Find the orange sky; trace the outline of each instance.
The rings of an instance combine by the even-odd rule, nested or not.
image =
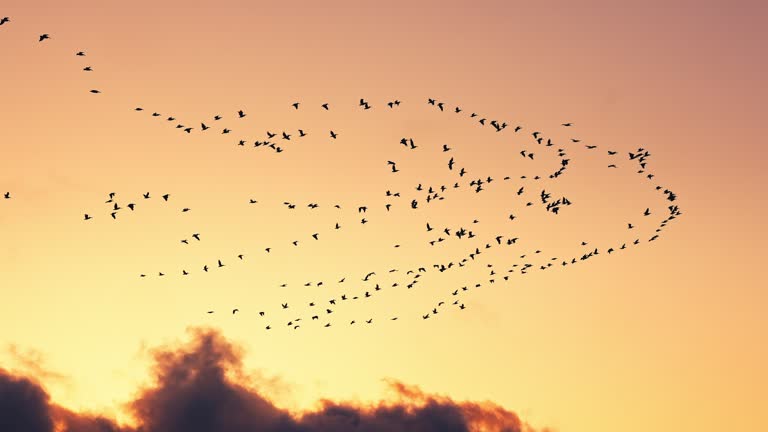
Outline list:
[[[759,286],[759,262],[765,238],[762,120],[767,63],[761,52],[767,9],[761,2],[550,2],[543,4],[500,2],[248,2],[69,2],[9,0],[0,11],[13,20],[1,27],[0,192],[11,191],[14,198],[0,201],[0,366],[38,375],[58,404],[122,416],[120,408],[147,379],[148,348],[184,339],[187,327],[210,326],[245,348],[244,366],[279,378],[290,387],[279,403],[297,409],[312,406],[320,397],[377,401],[386,389],[381,379],[392,378],[459,400],[489,400],[515,412],[532,425],[564,431],[766,430],[766,294]],[[334,282],[345,276],[359,286],[368,270],[387,281],[387,270],[455,260],[475,244],[455,238],[431,248],[425,222],[441,228],[471,225],[474,218],[481,246],[499,234],[521,237],[516,247],[492,249],[481,264],[450,273],[428,272],[416,289],[394,288],[359,306],[339,308],[334,326],[288,330],[279,304],[288,300],[298,315],[306,315],[306,301],[341,295],[347,288]],[[659,240],[571,266],[511,275],[507,284],[486,285],[462,297],[466,310],[451,309],[424,321],[419,317],[458,287],[488,278],[487,263],[500,273],[538,248],[548,257],[583,253],[582,240],[602,249],[636,238],[625,227],[633,220],[647,239],[670,203],[652,187],[658,183],[675,191],[683,216],[665,228]],[[407,208],[415,186],[460,181],[445,166],[450,153],[472,176],[492,175],[498,180],[480,195],[466,190],[414,212]],[[571,158],[568,173],[556,180],[522,181],[519,175],[549,174],[560,160],[531,139],[533,129],[553,139]],[[264,132],[300,129],[310,135],[284,143],[284,153],[235,145],[238,139],[265,139]],[[537,200],[541,188],[574,201],[557,216],[524,202]],[[641,177],[626,155],[640,146],[648,150],[653,182]],[[208,135],[180,133],[165,117],[196,127],[218,114],[225,116]],[[518,135],[480,127],[467,112],[525,127]],[[136,202],[136,210],[111,220],[105,199],[111,191],[121,204]],[[460,114],[439,111],[425,102],[431,97],[466,110]],[[388,215],[383,208],[387,188],[404,195]],[[273,331],[266,332],[258,310],[274,311]],[[411,136],[421,148],[409,152],[397,142]],[[610,170],[607,149],[618,150],[618,170]],[[220,258],[227,268],[202,274],[202,264],[215,265]],[[378,324],[365,327],[342,324],[370,317]],[[29,355],[51,373],[29,370]],[[536,162],[520,158],[522,148],[536,152]],[[385,161],[396,160],[401,173],[390,173]],[[395,98],[404,102],[396,111],[384,105]],[[371,111],[358,108],[360,97],[372,102]],[[525,184],[530,194],[523,200],[514,191]],[[202,242],[179,243],[199,232]],[[372,208],[364,216],[354,210],[359,204]],[[283,200],[298,203],[295,211],[286,210]],[[302,285],[324,280],[324,287]],[[439,152],[444,142],[455,150]]]

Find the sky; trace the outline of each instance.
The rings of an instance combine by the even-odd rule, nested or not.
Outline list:
[[[209,361],[234,374],[228,379],[273,402],[275,412],[322,413],[318,401],[327,399],[360,409],[392,398],[392,382],[403,383],[468,416],[469,404],[493,404],[536,430],[608,432],[659,430],[768,430],[766,296],[760,268],[765,243],[763,109],[765,99],[767,6],[761,1],[569,2],[434,1],[126,2],[7,0],[0,9],[11,21],[0,26],[0,192],[12,195],[0,201],[0,383],[29,381],[72,417],[93,412],[127,428],[157,419],[141,410],[175,382],[162,373],[180,366],[171,353],[206,359],[206,339],[227,354]],[[385,288],[371,298],[351,299],[313,323],[308,303],[372,290],[376,282]],[[432,263],[455,261],[487,243],[495,244],[466,266],[439,273]],[[415,187],[457,183],[463,187],[444,192],[445,200],[426,203]],[[291,141],[275,138],[283,152],[252,144],[268,132],[290,131]],[[540,204],[542,190],[572,201],[555,215]],[[444,227],[473,229],[476,239],[454,237],[430,247]],[[669,205],[678,205],[682,214],[648,243]],[[412,289],[405,288],[407,268],[430,267]],[[645,174],[627,154],[641,148],[650,153]],[[596,248],[601,254],[574,265],[560,266],[563,257],[579,256]],[[557,148],[563,148],[570,165],[562,177],[547,178],[560,164]],[[477,194],[466,182],[481,176],[495,178]],[[446,166],[450,157],[469,174],[460,178]],[[525,261],[536,265],[526,274],[506,270]],[[500,134],[478,117],[510,124]],[[556,143],[551,148],[534,142],[533,130]],[[675,192],[674,203],[653,188],[658,184]],[[414,139],[416,150],[398,144],[403,137]],[[519,241],[496,246],[496,235]],[[545,271],[536,270],[551,257],[559,258]],[[285,324],[304,316],[299,330]],[[430,98],[445,104],[445,112],[427,102]],[[114,201],[124,208],[111,218]],[[632,246],[609,255],[625,241]],[[189,134],[173,126],[195,127]]]

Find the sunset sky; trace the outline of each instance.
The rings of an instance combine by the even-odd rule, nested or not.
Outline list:
[[[73,412],[96,413],[131,427],[141,421],[137,402],[160,372],[179,366],[157,352],[184,352],[208,334],[243,364],[228,369],[254,375],[274,405],[293,413],[312,412],[322,398],[362,406],[393,398],[390,379],[457,403],[489,402],[513,413],[536,430],[600,432],[768,430],[768,300],[760,267],[765,255],[765,124],[768,6],[761,1],[386,1],[104,1],[4,0],[0,6],[0,59],[0,372],[37,381],[55,404]],[[330,298],[363,294],[377,283],[385,288],[371,298],[340,302],[333,315],[311,323],[310,300],[324,311]],[[501,235],[519,242],[490,248],[465,267],[439,273],[431,264],[455,262]],[[410,208],[416,185],[437,186],[463,184],[445,192],[445,200]],[[430,244],[444,227],[473,229],[478,237]],[[556,215],[541,206],[540,190],[573,201]],[[291,131],[291,140],[274,139],[285,151],[252,146],[268,132]],[[678,205],[682,214],[648,243],[669,205]],[[640,147],[651,154],[644,174],[627,155]],[[429,267],[413,289],[406,289],[406,269]],[[570,165],[561,178],[548,178],[560,165],[557,148],[563,148]],[[601,254],[576,265],[559,264],[596,248]],[[477,194],[466,183],[489,176],[495,179]],[[452,156],[469,174],[461,178],[446,166]],[[509,123],[501,134],[477,118]],[[533,130],[556,143],[548,148],[534,142]],[[610,255],[605,250],[637,239],[642,242]],[[526,262],[536,264],[528,274],[506,270]],[[678,199],[670,203],[655,184],[673,190]],[[109,192],[123,208],[112,220]],[[405,136],[419,145],[411,150],[398,143]],[[445,104],[445,113],[426,102],[430,97]],[[439,300],[448,304],[424,321]],[[536,152],[536,160],[521,157],[520,150]],[[285,324],[302,316],[299,330]],[[174,125],[196,128],[189,135]]]

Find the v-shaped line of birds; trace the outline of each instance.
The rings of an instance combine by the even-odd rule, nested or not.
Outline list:
[[[458,176],[458,181],[437,185],[415,185],[417,197],[407,196],[410,202],[400,207],[414,210],[446,199],[452,191],[472,190],[476,193],[485,192],[496,179],[486,174],[465,180],[469,170],[458,165],[459,161],[452,154],[446,162],[448,171]],[[495,235],[482,246],[473,246],[468,253],[450,261],[414,267],[401,272],[410,281],[401,283],[408,289],[414,288],[423,274],[435,270],[443,272],[482,262],[480,255],[502,247],[515,246],[520,238],[515,236]],[[537,265],[530,262],[515,262],[502,275],[497,273],[493,263],[485,263],[489,270],[487,282],[492,285],[498,280],[509,281],[509,273],[527,274],[534,270],[546,270],[553,267],[556,260],[563,266],[573,265],[599,255],[601,249],[583,241],[580,246],[590,246],[581,255],[564,258],[550,257]],[[250,140],[237,139],[235,145],[243,147],[252,140],[254,147],[269,148],[280,154],[285,149],[277,143],[305,137],[311,133],[303,128],[295,131],[267,131],[264,139]],[[562,146],[555,149],[554,139],[543,136],[541,132],[535,131],[530,134],[532,141],[546,150],[555,151],[560,160],[559,167],[546,176],[551,180],[563,175],[569,165],[570,159]],[[460,240],[478,238],[470,227],[441,227],[439,236],[428,242],[432,247],[452,238]],[[537,195],[546,211],[557,215],[562,208],[573,204],[565,195],[554,200],[551,193],[542,188]],[[217,114],[209,121],[199,122],[200,126],[189,126],[176,121],[175,115],[166,116],[165,120],[184,133],[190,134],[194,131],[205,132],[225,117]],[[650,154],[644,147],[628,154],[629,161],[635,161],[639,168],[637,172],[650,181],[655,175],[645,172]],[[505,131],[509,123],[472,113],[465,118],[474,120],[482,127],[489,124],[496,133]],[[662,229],[682,214],[677,205],[668,205],[668,216],[661,220],[648,242],[658,239]],[[429,97],[425,103],[439,112],[459,114],[466,111],[459,106],[448,107],[445,102]],[[133,212],[138,204],[131,202],[122,207],[115,201],[116,193],[110,193],[106,203],[110,204],[109,217],[114,220],[124,207]],[[342,294],[338,301],[369,299],[385,288],[377,282],[374,287],[367,290],[361,296]],[[642,242],[638,237],[628,242],[621,242],[602,250],[609,255]],[[416,143],[413,137],[403,137],[399,142],[406,150],[413,151],[431,147]],[[677,197],[675,193],[659,184],[654,189],[661,192],[668,201],[675,201]],[[420,317],[425,320],[434,315],[447,303],[440,299],[431,310]],[[221,258],[214,264],[202,266],[202,272],[227,267]],[[364,217],[369,208],[368,204],[357,206],[357,212],[364,214],[359,223],[364,225],[370,221]],[[387,171],[394,173],[401,172],[395,160],[386,160]],[[524,148],[519,154],[527,161],[534,161],[536,153]],[[363,110],[371,110],[375,106],[362,97],[357,105]],[[369,271],[361,280],[364,284],[373,283],[376,271]],[[403,198],[401,193],[387,190],[385,196],[392,201]],[[384,103],[389,109],[397,108],[403,103],[398,98]],[[469,286],[463,286],[449,292],[453,297],[469,290]],[[520,259],[541,256],[542,251],[537,249],[532,253],[519,255]],[[288,322],[287,327],[300,328],[301,316]],[[519,179],[534,182],[544,178],[538,175],[533,177],[522,175]],[[327,137],[336,140],[340,135],[338,131],[329,128]],[[443,153],[453,151],[449,144],[442,144],[437,147]],[[233,118],[244,119],[248,113],[238,109]],[[232,258],[244,263],[248,254],[239,253]],[[395,207],[394,202],[388,202],[382,205],[388,213]],[[457,299],[452,304],[460,310],[466,309],[464,303]],[[38,36],[39,44],[52,38],[48,33]],[[220,136],[233,133],[232,127],[222,127]],[[320,110],[331,111],[331,103],[320,103]],[[516,196],[525,194],[526,184],[516,189]],[[197,242],[201,241],[200,233],[191,233],[190,238]],[[516,134],[524,130],[523,126],[518,125],[510,129]],[[296,209],[296,204],[285,200],[284,205],[289,209]],[[426,232],[437,231],[435,227],[426,222]],[[584,144],[584,150],[595,150],[599,146]],[[617,150],[606,150],[609,157],[618,156]],[[0,18],[0,26],[11,22],[10,18]],[[298,111],[302,102],[293,102],[290,106]],[[5,200],[13,198],[9,190],[2,195]],[[320,203],[308,203],[311,210],[320,207]],[[320,314],[311,314],[310,321],[319,320]],[[316,232],[310,235],[315,241],[319,240],[320,233]],[[77,57],[86,57],[85,51],[75,51]],[[83,72],[93,72],[93,66],[84,66]],[[171,194],[160,195],[164,202],[168,202]],[[312,300],[307,306],[312,308],[321,303]],[[649,207],[641,214],[648,217],[652,214]],[[637,228],[632,222],[627,222],[627,230]],[[149,199],[153,196],[148,192],[142,194],[143,199]],[[281,310],[289,309],[288,303],[280,303]],[[259,310],[259,317],[268,316],[266,310]],[[619,168],[615,162],[606,166],[610,169]],[[391,283],[391,288],[402,286],[399,281]],[[164,117],[158,112],[152,112],[150,117]],[[83,220],[90,221],[94,217],[86,213]],[[359,322],[373,323],[373,318],[369,317]],[[336,305],[337,298],[328,300],[329,305]],[[91,94],[100,94],[102,90],[90,89]],[[581,143],[580,139],[570,138],[572,144]],[[181,213],[188,213],[191,208],[181,207]],[[509,220],[514,221],[518,216],[509,213]],[[186,269],[179,272],[183,276],[190,276]],[[573,123],[565,122],[561,127],[572,127]],[[526,201],[526,207],[534,206],[534,201]],[[269,254],[273,247],[265,247],[264,253]],[[391,268],[387,273],[392,274],[401,270]],[[186,238],[180,242],[189,246],[190,240]],[[513,176],[505,175],[503,181],[510,181]],[[298,246],[300,240],[292,240],[293,247]],[[239,313],[240,308],[233,308],[232,315]],[[249,204],[258,204],[257,200],[250,198]],[[337,221],[333,230],[342,229]],[[144,111],[144,107],[134,107],[135,111]],[[325,313],[329,315],[334,311],[327,307]],[[477,282],[473,288],[480,288],[482,284]],[[335,208],[341,210],[341,204],[334,204]],[[315,282],[315,286],[323,286],[323,282]],[[330,327],[332,323],[326,322],[323,327]],[[160,270],[158,277],[167,275]],[[337,282],[344,283],[346,275]],[[306,282],[304,286],[312,286],[312,282]],[[398,320],[397,315],[388,320]],[[143,273],[139,276],[143,278],[148,276]],[[264,328],[271,329],[272,323]],[[288,287],[287,282],[280,287]],[[208,314],[216,312],[209,309]],[[472,224],[480,223],[475,219]]]

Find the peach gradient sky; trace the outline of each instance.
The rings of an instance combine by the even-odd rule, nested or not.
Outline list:
[[[56,401],[72,408],[116,413],[146,379],[148,347],[180,339],[189,326],[212,326],[247,349],[245,364],[290,384],[280,403],[300,410],[322,397],[378,400],[388,376],[457,399],[490,400],[516,412],[533,426],[591,432],[767,430],[768,299],[760,271],[765,243],[764,113],[768,6],[758,1],[571,2],[451,1],[216,1],[3,1],[0,12],[13,20],[0,28],[0,192],[12,191],[15,199],[0,202],[0,366],[24,370],[30,354],[50,372],[41,378]],[[298,304],[323,292],[302,283],[352,275],[454,256],[465,248],[451,243],[438,252],[423,246],[425,218],[441,226],[482,219],[482,233],[491,238],[498,226],[522,237],[521,250],[573,248],[583,239],[598,244],[626,236],[626,221],[650,206],[662,210],[668,204],[628,167],[619,174],[606,170],[606,154],[593,158],[581,147],[567,147],[576,167],[550,188],[575,202],[559,216],[521,209],[521,226],[502,225],[510,207],[521,208],[508,189],[465,197],[436,211],[371,216],[371,227],[355,226],[356,214],[348,214],[349,232],[304,248],[276,250],[274,256],[254,258],[264,245],[304,238],[335,221],[329,204],[380,202],[385,188],[406,190],[412,184],[446,177],[441,154],[407,155],[396,143],[401,136],[421,137],[424,142],[449,142],[470,168],[495,174],[527,169],[505,145],[514,141],[426,108],[427,96],[553,135],[562,143],[572,136],[622,153],[644,147],[654,155],[648,163],[658,182],[675,191],[684,216],[668,227],[658,241],[576,266],[512,277],[510,284],[472,293],[466,311],[447,313],[427,322],[405,319],[372,327],[266,333],[254,310],[290,299]],[[154,110],[193,125],[216,114],[250,134],[301,127],[313,132],[306,142],[295,142],[282,154],[235,147],[232,138],[186,135],[148,116]],[[485,274],[483,267],[458,275],[434,275],[420,292],[386,296],[366,313],[417,315],[437,297]],[[245,251],[248,263],[202,277],[139,280],[137,275],[210,262]],[[112,222],[102,206],[108,191],[134,201],[144,192],[172,193],[171,205],[140,201],[134,215]],[[318,213],[286,213],[281,201],[325,203]],[[395,181],[382,162],[396,156],[405,174]],[[200,231],[206,241],[185,249],[177,240]],[[493,259],[501,269],[518,254],[504,252]],[[362,96],[377,106],[364,114],[355,105]],[[231,118],[239,108],[249,112],[247,127]],[[384,110],[385,101],[402,99],[402,112]],[[341,133],[338,143],[318,138],[330,128]],[[240,307],[240,316],[203,312]],[[325,113],[318,106],[327,100],[334,109]],[[51,40],[38,44],[40,33],[51,33]],[[566,132],[559,125],[568,120],[576,126]],[[99,216],[86,225],[83,212]]]

